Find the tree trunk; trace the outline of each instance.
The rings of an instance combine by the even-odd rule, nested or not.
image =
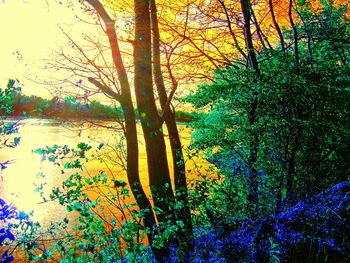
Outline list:
[[[250,152],[248,160],[248,164],[250,169],[249,182],[250,182],[249,189],[248,201],[252,208],[252,216],[255,217],[258,211],[258,174],[256,169],[254,166],[257,160],[257,156],[259,147],[259,139],[257,135],[253,134],[252,140],[250,144]],[[248,66],[253,70],[260,76],[260,72],[256,55],[253,44],[251,31],[250,24],[251,17],[250,8],[251,5],[250,0],[240,0],[241,8],[244,20],[244,31],[246,47],[248,55]],[[258,104],[258,91],[254,89],[253,96],[253,100],[250,106],[250,110],[248,118],[249,124],[252,126],[256,123],[256,115]]]
[[[277,32],[280,40],[281,51],[285,51],[285,48],[283,35],[279,25],[276,19],[276,17],[274,11],[272,0],[269,0],[269,4],[270,12],[272,20],[272,21]]]
[[[121,88],[121,95],[119,101],[124,112],[125,124],[125,133],[127,148],[127,175],[130,187],[140,209],[144,211],[144,216],[143,220],[145,227],[151,231],[147,234],[150,244],[152,244],[153,238],[152,230],[156,224],[156,221],[153,213],[151,204],[146,195],[142,187],[139,175],[138,146],[137,133],[134,109],[127,74],[123,63],[116,33],[115,31],[114,22],[109,16],[100,2],[96,0],[86,0],[97,12],[97,13],[102,19],[106,27],[106,34],[108,37],[112,53],[112,57],[116,71],[117,71],[119,83]]]
[[[286,184],[286,196],[289,201],[289,202],[293,202],[294,197],[293,196],[293,188],[294,182],[295,168],[296,156],[300,143],[300,138],[302,133],[302,129],[298,128],[296,133],[295,135],[293,148],[292,148],[289,160],[288,161],[287,181]]]
[[[136,100],[140,116],[146,147],[149,180],[154,204],[160,210],[157,214],[158,223],[163,223],[169,221],[175,225],[175,220],[174,211],[170,208],[174,203],[174,194],[172,189],[168,166],[164,136],[162,131],[153,92],[152,73],[151,48],[151,30],[149,4],[148,0],[134,0],[135,18],[135,24],[134,61],[135,72],[134,79]],[[166,247],[160,256],[166,256],[169,254]]]
[[[260,74],[260,70],[259,69],[255,51],[253,44],[252,37],[251,29],[250,25],[251,15],[250,9],[251,5],[250,0],[240,0],[242,13],[243,14],[244,22],[244,31],[246,47],[248,54],[248,61],[249,65],[256,73]]]
[[[157,10],[155,0],[150,0],[152,39],[153,71],[154,79],[156,86],[166,125],[168,130],[172,154],[174,174],[175,189],[177,201],[182,204],[177,212],[177,220],[181,220],[185,223],[185,228],[181,230],[187,240],[192,235],[192,226],[190,210],[188,202],[188,195],[187,188],[185,164],[183,155],[181,142],[178,131],[174,112],[170,108],[169,101],[172,98],[168,98],[161,69],[160,48],[160,39],[157,15]],[[174,85],[173,89],[177,87]]]
[[[294,45],[294,49],[295,65],[297,72],[299,69],[299,56],[298,39],[298,33],[293,19],[292,12],[293,4],[293,0],[289,0],[289,4],[288,15],[292,29],[293,33]]]

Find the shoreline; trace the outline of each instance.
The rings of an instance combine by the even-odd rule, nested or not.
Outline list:
[[[98,118],[90,118],[70,117],[66,117],[68,118],[63,117],[59,117],[53,116],[54,117],[42,116],[34,116],[8,115],[0,115],[0,118],[6,118],[20,121],[21,120],[35,119],[44,120],[48,120],[67,121],[77,121],[75,122],[82,121],[95,121],[108,122],[112,122],[116,121],[116,119],[110,118],[96,119]],[[193,121],[185,118],[179,118],[175,120],[177,124],[186,124],[191,122]],[[141,122],[140,118],[135,120],[136,124]]]

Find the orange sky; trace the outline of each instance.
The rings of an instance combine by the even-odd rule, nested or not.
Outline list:
[[[33,78],[37,75],[42,79],[48,76],[47,72],[41,68],[43,64],[42,60],[50,58],[52,50],[58,50],[61,46],[65,51],[71,49],[67,44],[67,40],[60,30],[58,24],[63,27],[70,36],[75,40],[82,41],[82,32],[94,33],[93,31],[97,32],[98,27],[89,25],[78,21],[75,17],[73,10],[65,5],[60,5],[58,0],[0,0],[0,85],[5,86],[9,78],[16,78],[25,84],[23,91],[27,94],[32,94],[50,98],[51,96],[44,86],[29,81],[26,77]],[[77,9],[76,12],[80,17],[82,14],[81,9]],[[276,5],[276,12],[281,13]],[[344,0],[337,0],[337,2],[344,2]],[[320,0],[315,0],[314,4]],[[232,51],[228,50],[229,54]]]

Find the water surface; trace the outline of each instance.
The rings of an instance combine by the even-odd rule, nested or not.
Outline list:
[[[48,191],[55,187],[60,186],[65,177],[60,172],[59,168],[47,162],[41,162],[41,156],[32,152],[38,148],[43,148],[47,146],[60,145],[67,145],[74,148],[78,143],[83,142],[96,146],[102,142],[106,145],[117,145],[120,141],[122,131],[101,127],[102,126],[110,126],[114,124],[110,122],[98,122],[98,126],[93,126],[79,122],[75,122],[63,123],[57,120],[45,119],[27,119],[22,121],[22,125],[19,132],[21,139],[20,145],[15,148],[5,148],[0,150],[0,159],[2,162],[6,160],[14,160],[6,169],[2,171],[0,177],[0,198],[12,203],[19,209],[27,212],[34,211],[34,219],[45,225],[52,221],[60,220],[66,216],[65,208],[54,202],[43,202],[43,199],[34,190],[36,184],[45,181],[45,188]],[[125,179],[125,173],[121,168],[117,158],[112,158],[106,163],[92,162],[83,173],[95,174],[100,170],[105,170],[107,165],[110,171],[109,175],[117,179]],[[141,180],[146,192],[149,193],[147,174],[146,156],[141,132],[140,133],[140,170]],[[184,146],[189,144],[190,130],[183,125],[178,125]],[[46,175],[45,179],[37,176],[38,172],[42,172]],[[172,169],[170,152],[169,155],[170,170]],[[169,151],[169,144],[167,150]]]

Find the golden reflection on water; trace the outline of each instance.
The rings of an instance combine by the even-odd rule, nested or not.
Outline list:
[[[68,127],[55,120],[33,119],[23,120],[23,125],[20,129],[21,142],[18,147],[11,149],[1,149],[0,156],[0,160],[14,160],[12,164],[6,169],[2,171],[0,182],[0,198],[12,203],[19,209],[27,212],[34,211],[34,219],[44,225],[63,219],[67,215],[65,208],[54,202],[44,202],[38,193],[33,192],[35,188],[34,183],[46,182],[45,188],[48,192],[54,187],[60,186],[65,177],[60,172],[60,168],[48,162],[41,162],[41,156],[32,152],[36,149],[47,146],[60,145],[67,145],[74,148],[80,142],[85,142],[97,146],[102,139],[105,144],[116,144],[116,141],[120,140],[120,133],[115,133],[110,129],[95,127],[79,126],[79,123],[72,124]],[[95,175],[101,170],[106,170],[109,177],[116,179],[124,179],[126,182],[125,174],[118,164],[111,161],[104,163],[94,161],[88,164],[83,175],[91,176]],[[144,145],[141,140],[141,132],[140,134],[140,171],[141,181],[146,193],[150,193],[147,176],[147,165]],[[190,139],[190,129],[181,124],[179,127],[183,145],[188,146]],[[169,142],[167,142],[168,155],[171,172],[172,166]],[[45,179],[38,177],[37,173],[41,171],[46,175]],[[187,170],[194,164],[187,162]],[[204,162],[197,158],[196,162]],[[92,197],[99,195],[96,192]]]

